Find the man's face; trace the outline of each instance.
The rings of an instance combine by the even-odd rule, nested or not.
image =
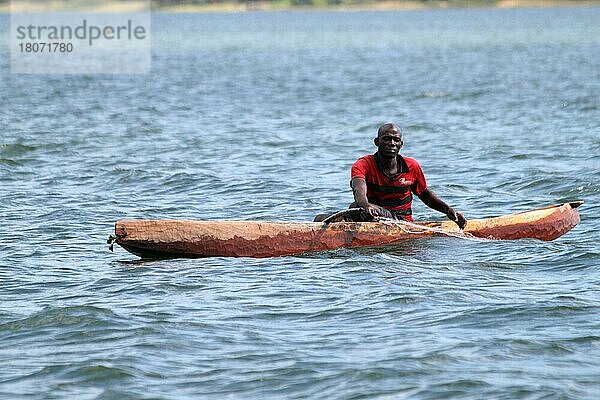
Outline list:
[[[377,145],[379,154],[385,158],[394,158],[398,155],[399,151],[403,144],[402,139],[402,134],[397,128],[391,128],[381,133],[375,141],[376,146]]]

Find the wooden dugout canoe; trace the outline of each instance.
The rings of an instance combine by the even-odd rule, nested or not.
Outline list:
[[[170,220],[121,220],[116,223],[114,241],[126,250],[143,258],[196,257],[273,257],[336,249],[386,245],[405,240],[446,234],[450,235],[460,233],[453,221],[435,222],[425,222],[407,225],[402,223],[378,222],[335,222],[327,224],[318,222],[213,221]],[[463,232],[476,237],[503,240],[533,238],[547,241],[559,238],[579,223],[579,215],[576,209],[584,202],[578,201],[498,217],[469,220]]]

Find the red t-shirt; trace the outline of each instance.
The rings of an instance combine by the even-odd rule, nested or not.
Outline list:
[[[373,155],[368,155],[360,158],[353,165],[351,171],[351,179],[357,178],[361,178],[365,179],[367,186],[367,197],[370,203],[381,206],[393,212],[398,216],[408,221],[412,221],[412,193],[418,196],[422,194],[427,188],[426,180],[422,170],[418,162],[414,159],[398,155],[398,160],[400,167],[400,173],[391,177],[386,176],[383,172],[377,161],[376,153]]]

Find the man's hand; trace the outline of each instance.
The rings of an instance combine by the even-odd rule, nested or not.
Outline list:
[[[455,211],[453,208],[449,207],[448,208],[446,215],[449,219],[455,222],[461,230],[465,228],[467,221],[465,217],[460,213]]]
[[[363,203],[358,205],[361,209],[361,218],[366,221],[370,221],[374,218],[376,214],[376,210],[374,206],[369,203]]]
[[[367,202],[368,203],[362,203],[357,205],[363,210],[363,218],[365,218],[365,220],[371,220],[375,218],[386,214],[380,211],[381,207]]]
[[[418,196],[423,202],[425,204],[429,207],[440,212],[445,213],[448,218],[456,223],[461,230],[465,228],[467,221],[463,215],[457,212],[438,197],[434,192],[427,188],[422,194]]]

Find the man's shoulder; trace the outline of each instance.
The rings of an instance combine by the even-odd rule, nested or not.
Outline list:
[[[402,157],[409,168],[412,166],[416,166],[420,167],[420,165],[418,161],[416,159],[409,157],[403,155]]]

